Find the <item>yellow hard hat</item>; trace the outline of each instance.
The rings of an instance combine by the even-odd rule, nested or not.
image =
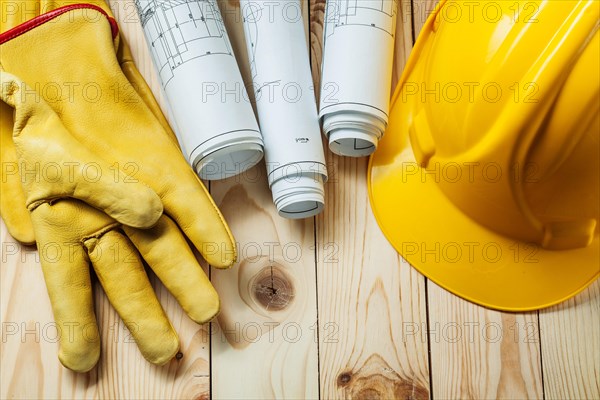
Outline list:
[[[495,309],[518,311],[537,309],[556,304],[580,292],[600,274],[599,220],[600,212],[600,73],[599,2],[595,0],[561,0],[469,2],[442,0],[423,28],[394,95],[388,129],[369,165],[369,187],[372,207],[383,232],[396,249],[420,272],[446,289],[473,302]]]

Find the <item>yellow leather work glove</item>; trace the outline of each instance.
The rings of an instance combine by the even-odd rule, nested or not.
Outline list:
[[[133,227],[149,228],[156,224],[163,211],[161,200],[149,187],[137,182],[127,185],[127,177],[123,172],[116,170],[88,149],[70,134],[54,111],[41,99],[37,101],[28,101],[22,91],[27,89],[23,81],[0,69],[0,96],[3,102],[2,107],[10,106],[14,108],[15,114],[12,130],[13,143],[17,157],[26,199],[24,205],[30,212],[32,222],[40,214],[38,209],[66,198],[79,199],[103,211],[118,221]],[[86,171],[93,166],[93,176]],[[117,174],[113,179],[111,170],[115,170]],[[4,131],[2,136],[9,136]]]
[[[76,342],[63,341],[61,360],[77,369],[89,356],[97,360],[99,353],[99,344],[92,349],[76,345],[78,337],[95,346],[99,338],[93,308],[90,278],[87,264],[89,257],[84,250],[113,228],[120,227],[119,222],[139,227],[150,227],[156,224],[163,210],[160,198],[149,188],[140,182],[128,182],[128,176],[107,163],[88,149],[71,135],[56,114],[43,99],[29,100],[23,92],[33,93],[21,80],[6,72],[0,70],[0,133],[3,155],[11,151],[17,158],[16,163],[2,161],[4,170],[18,168],[23,189],[23,193],[17,193],[17,199],[25,199],[24,204],[29,213],[24,220],[35,229],[46,281],[61,334],[72,336]],[[5,191],[3,186],[2,197],[6,198],[13,193]]]
[[[0,140],[0,158],[3,162],[0,185],[2,194],[0,198],[0,214],[5,221],[8,230],[12,237],[23,244],[30,245],[35,244],[35,236],[28,210],[25,205],[25,198],[18,169],[18,162],[12,135],[1,135]],[[79,4],[76,0],[25,0],[15,1],[0,0],[0,34],[32,18],[60,7]],[[118,35],[115,38],[115,46],[118,46],[117,57],[123,72],[132,86],[152,112],[172,139],[174,143],[178,145],[176,137],[170,127],[152,93],[134,63],[130,50],[122,36]],[[12,109],[3,104],[0,108],[0,122],[4,122],[3,126],[5,130],[12,130]],[[108,5],[103,0],[92,0],[89,4],[96,5],[111,15]]]
[[[36,18],[35,23],[22,25],[0,36],[0,61],[5,69],[19,75],[54,109],[67,129],[92,151],[121,166],[128,165],[138,169],[134,177],[154,188],[161,198],[166,212],[155,227],[147,231],[120,226],[104,214],[80,202],[69,200],[52,203],[46,221],[32,220],[39,248],[49,242],[67,244],[74,240],[84,244],[84,251],[66,260],[41,259],[56,320],[59,325],[77,331],[67,340],[61,340],[60,359],[69,368],[80,371],[91,369],[99,356],[99,339],[89,332],[96,328],[87,265],[91,262],[111,302],[130,329],[142,353],[150,361],[162,365],[178,351],[178,339],[151,289],[136,248],[179,302],[191,318],[198,322],[206,322],[218,312],[219,304],[217,295],[199,266],[186,242],[186,235],[209,262],[217,267],[228,267],[236,260],[235,249],[230,232],[202,184],[185,161],[169,132],[161,124],[160,113],[145,103],[148,97],[133,90],[123,71],[131,78],[131,70],[120,67],[115,55],[115,24],[107,17],[108,8],[103,11],[91,6],[78,6],[54,10],[49,18],[48,14]],[[47,88],[53,85],[66,89],[70,85],[76,89],[67,96],[52,96]],[[94,99],[83,87],[97,88]]]

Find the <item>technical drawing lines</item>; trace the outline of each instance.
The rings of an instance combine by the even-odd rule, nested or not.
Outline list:
[[[351,26],[359,26],[370,27],[383,30],[394,38],[396,27],[396,18],[394,18],[397,12],[397,0],[327,0],[327,11],[325,35],[326,38],[334,34],[336,29]]]
[[[214,55],[234,56],[216,0],[136,0],[136,4],[140,18],[164,87],[166,87],[175,74],[178,67],[196,58]]]
[[[248,31],[249,45],[251,50],[249,55],[250,57],[249,61],[251,74],[253,82],[257,76],[257,69],[255,59],[256,51],[258,44],[258,32],[257,21],[262,16],[263,8],[256,3],[248,3],[247,6],[242,8],[243,19],[244,25],[244,29]]]

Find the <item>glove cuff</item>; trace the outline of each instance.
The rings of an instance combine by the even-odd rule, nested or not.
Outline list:
[[[41,25],[58,17],[63,14],[76,9],[92,9],[99,12],[106,17],[111,27],[111,31],[113,40],[117,37],[119,32],[117,23],[113,17],[111,16],[102,8],[93,4],[83,3],[78,4],[73,4],[61,7],[40,15],[24,22],[0,34],[0,45],[19,36]]]

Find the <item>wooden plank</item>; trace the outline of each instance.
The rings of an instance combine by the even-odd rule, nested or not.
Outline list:
[[[57,383],[61,381],[59,364],[57,354],[58,347],[55,343],[56,331],[39,261],[39,255],[35,247],[27,247],[19,245],[8,233],[3,220],[0,224],[1,247],[0,252],[1,261],[0,268],[0,311],[2,326],[2,339],[0,343],[0,350],[2,366],[0,370],[0,398],[40,398],[44,396],[58,397]]]
[[[187,317],[177,302],[150,270],[149,275],[159,299],[180,339],[182,358],[173,360],[165,366],[157,367],[146,362],[141,356],[134,343],[123,340],[110,344],[108,336],[103,336],[103,348],[111,349],[112,355],[99,365],[98,378],[103,383],[101,393],[102,398],[188,398],[203,399],[209,397],[210,379],[210,365],[209,324],[200,326]],[[110,4],[119,25],[120,31],[129,44],[137,67],[155,95],[163,111],[170,119],[168,107],[137,15],[134,0],[112,0]],[[112,307],[103,306],[98,312],[99,322],[111,327],[121,323]],[[198,256],[200,263],[208,270],[203,260]],[[99,298],[97,290],[96,298]]]
[[[17,245],[0,222],[0,321],[2,325],[0,398],[209,398],[209,341],[212,336],[213,398],[332,398],[426,398],[430,392],[437,398],[537,398],[600,398],[600,282],[572,300],[539,313],[539,333],[536,315],[491,312],[463,301],[428,282],[398,256],[379,232],[366,200],[366,161],[341,158],[328,154],[331,182],[326,186],[328,207],[316,221],[290,222],[275,216],[262,165],[238,178],[214,185],[213,191],[238,237],[243,263],[233,271],[213,271],[213,281],[222,295],[223,313],[211,331],[190,321],[160,283],[150,274],[161,301],[182,342],[183,358],[158,369],[145,362],[97,283],[95,287],[96,307],[103,340],[103,355],[98,367],[86,374],[75,374],[61,367],[57,359],[56,333],[36,250]],[[137,65],[164,107],[164,99],[136,16],[133,0],[112,0],[123,33],[129,40]],[[412,20],[417,33],[435,2],[430,0],[401,0],[394,75],[396,81],[412,43]],[[318,84],[324,0],[311,0],[310,37],[313,73]],[[230,24],[237,12],[235,0],[230,2],[233,13],[227,18],[240,64],[246,63],[240,23]],[[429,378],[428,339],[431,346],[431,383]],[[319,304],[319,325],[314,297],[317,289]],[[315,289],[315,258],[318,266],[318,285]],[[403,12],[414,9],[414,18]],[[316,339],[320,347],[320,370]],[[542,388],[540,364],[544,367]]]
[[[95,286],[96,311],[102,338],[102,355],[97,367],[85,374],[74,373],[61,366],[57,358],[59,334],[54,323],[39,260],[39,255],[35,247],[23,247],[8,235],[4,222],[0,224],[1,237],[0,296],[2,339],[0,346],[2,365],[0,371],[0,398],[157,398],[206,398],[208,394],[208,326],[198,326],[185,315],[175,300],[159,285],[159,297],[182,342],[183,359],[174,361],[163,367],[156,367],[146,362],[140,354],[129,333],[109,303],[97,282]]]
[[[1,285],[0,299],[3,341],[0,345],[2,360],[0,387],[0,398],[143,398],[147,399],[182,398],[209,398],[209,334],[208,325],[198,326],[185,315],[176,301],[150,271],[149,275],[161,303],[180,338],[182,357],[162,367],[153,366],[143,359],[129,333],[108,301],[99,284],[95,283],[96,312],[102,338],[102,355],[97,367],[85,374],[76,374],[61,366],[57,357],[56,331],[36,249],[22,247],[9,236],[2,221],[2,261],[0,269]],[[160,92],[160,86],[137,17],[133,0],[110,2],[122,34],[127,38],[139,69],[158,98],[164,110],[165,104]]]
[[[575,297],[563,303],[545,310],[541,310],[539,314],[544,382],[546,399],[600,399],[600,281],[596,280],[591,286]]]
[[[395,52],[392,84],[392,88],[395,88],[400,77],[413,46],[413,19],[412,12],[413,10],[411,0],[399,0],[397,22],[397,33],[395,39]]]
[[[214,399],[267,398],[316,398],[318,394],[318,377],[316,331],[316,294],[314,264],[314,228],[312,219],[301,221],[288,221],[277,216],[269,193],[265,190],[266,180],[262,178],[254,184],[246,183],[223,182],[213,186],[212,192],[239,243],[240,261],[232,270],[212,270],[212,281],[221,296],[222,308],[217,324],[213,323],[212,348],[212,389]],[[265,166],[258,165],[252,173],[256,173]]]
[[[536,313],[507,313],[489,310],[466,301],[446,291],[428,280],[429,330],[429,338],[431,346],[431,362],[433,398],[450,399],[458,398],[481,399],[501,398],[506,399],[520,399],[543,398],[539,344],[539,331]]]
[[[221,297],[222,307],[217,324],[213,322],[212,349],[212,393],[214,399],[269,398],[293,398],[312,399],[318,397],[318,353],[316,337],[317,321],[315,266],[314,219],[291,221],[278,216],[267,184],[265,164],[261,163],[239,176],[211,184],[211,192],[229,224],[238,243],[239,263],[230,270],[212,270],[212,281]],[[235,53],[247,86],[251,81],[242,25],[239,13],[239,2],[219,2]],[[304,13],[308,9],[304,2]]]
[[[432,388],[434,398],[511,398],[518,399],[543,397],[539,343],[539,330],[536,313],[511,314],[488,310],[475,305],[449,293],[428,280],[429,334],[431,354]],[[415,24],[415,41],[428,15],[436,8],[437,0],[413,0],[413,20]]]
[[[327,150],[330,180],[326,186],[327,208],[317,219],[318,269],[321,398],[396,398],[425,399],[429,397],[429,383],[426,332],[420,328],[425,327],[426,315],[423,277],[403,261],[381,233],[368,204],[367,177],[367,160],[336,156]],[[324,0],[311,1],[311,46],[314,76],[318,87],[318,69],[314,68],[320,62],[322,50],[322,35],[325,5]],[[395,80],[399,75],[412,42],[410,20],[404,13],[408,8],[402,3],[397,30]]]

